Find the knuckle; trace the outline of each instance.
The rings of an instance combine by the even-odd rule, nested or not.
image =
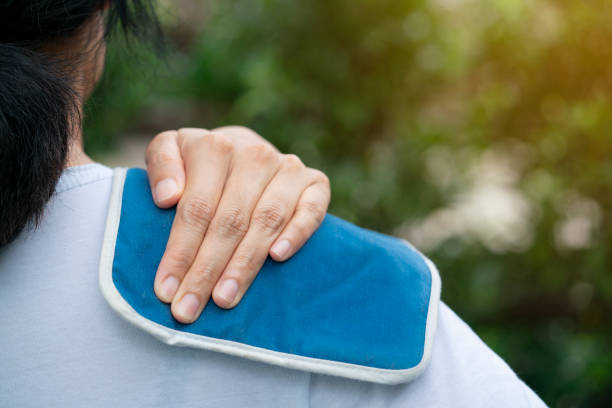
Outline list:
[[[169,130],[158,134],[154,137],[148,145],[145,151],[145,164],[149,164],[154,161],[155,156],[157,151],[157,147],[161,144],[164,145],[171,142],[175,139],[177,135],[177,131]]]
[[[178,134],[182,136],[188,137],[193,136],[199,137],[204,135],[208,133],[207,129],[192,127],[182,127],[177,130]]]
[[[205,200],[197,198],[191,198],[189,199],[180,201],[177,209],[177,213],[186,224],[193,226],[209,225],[213,215],[213,210],[209,203]]]
[[[192,128],[179,128],[177,131],[177,136],[179,137],[187,143],[191,143],[201,139],[206,133],[206,131],[202,129]]]
[[[298,217],[292,221],[291,228],[293,233],[295,237],[300,237],[304,240],[308,238],[313,232],[312,228],[310,227],[311,223],[307,219],[303,217]]]
[[[221,130],[225,130],[245,133],[254,133],[254,131],[249,128],[242,125],[228,125],[217,129]]]
[[[323,203],[316,201],[304,201],[298,205],[297,211],[303,211],[308,214],[318,223],[322,222],[325,216],[326,212],[326,207]]]
[[[178,133],[176,130],[168,130],[157,134],[154,138],[154,140],[161,141],[165,142],[174,140],[176,137]]]
[[[192,259],[191,255],[187,251],[176,248],[169,248],[166,253],[166,261],[169,267],[177,271],[187,271],[191,265]]]
[[[280,207],[275,205],[270,205],[268,206],[264,206],[256,211],[254,215],[254,221],[260,225],[262,228],[271,232],[277,232],[285,225],[286,221],[286,217]]]
[[[237,137],[261,137],[255,131],[247,127],[239,125],[229,125],[225,126],[219,127],[212,130],[214,132],[218,132],[230,135],[233,135]]]
[[[283,160],[285,168],[293,170],[300,169],[305,167],[301,160],[297,155],[293,154],[288,154],[284,155]]]
[[[244,216],[243,211],[239,208],[233,208],[228,210],[224,210],[216,223],[216,230],[219,231],[222,236],[228,238],[244,235],[247,230],[247,222]]]
[[[147,164],[158,165],[162,165],[170,163],[175,161],[176,159],[174,156],[165,151],[156,151],[158,152],[153,152],[148,155],[149,159]]]
[[[216,283],[217,279],[216,275],[213,269],[209,267],[205,267],[192,270],[189,274],[189,279],[186,286],[190,289],[197,292],[201,294],[205,291],[209,291]]]
[[[215,132],[208,135],[207,140],[214,148],[222,153],[226,154],[232,152],[235,146],[231,139],[224,134]]]
[[[207,137],[210,133],[208,130],[199,128],[180,128],[177,132],[179,142],[181,149],[189,152],[193,150],[196,151],[208,148],[207,144],[210,142],[209,138]]]
[[[324,186],[328,186],[330,185],[330,181],[327,175],[321,171],[316,169],[312,169],[313,173],[314,182],[323,184]]]
[[[244,153],[248,156],[250,160],[255,161],[259,163],[266,163],[273,162],[277,158],[277,154],[271,146],[264,144],[259,144],[246,147]]]
[[[232,263],[236,269],[242,270],[249,269],[254,263],[252,254],[242,251],[235,254],[232,260]],[[238,274],[241,275],[243,274]]]
[[[232,267],[227,270],[231,272],[231,277],[237,281],[239,287],[246,287],[251,280],[256,276],[267,256],[267,250],[262,258],[254,249],[250,251],[243,251],[240,253],[235,254],[231,262]]]

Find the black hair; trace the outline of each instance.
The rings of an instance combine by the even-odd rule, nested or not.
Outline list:
[[[73,54],[59,55],[44,51],[56,41],[71,37],[78,33],[90,19],[106,10],[105,36],[109,35],[117,25],[129,37],[151,40],[153,44],[162,44],[161,31],[156,14],[154,0],[2,0],[0,4],[0,247],[9,243],[30,223],[37,224],[46,204],[51,197],[67,160],[70,138],[76,126],[81,126],[78,106],[79,100],[73,86],[76,79],[72,77],[70,66],[78,63],[78,55]]]

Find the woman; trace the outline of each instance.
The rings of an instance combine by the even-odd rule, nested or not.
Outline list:
[[[96,275],[111,182],[109,169],[91,162],[81,149],[79,113],[84,100],[92,90],[102,70],[104,51],[105,11],[110,25],[118,23],[126,31],[144,36],[158,32],[151,2],[140,0],[21,0],[0,2],[0,128],[3,146],[0,164],[2,241],[5,246],[0,253],[0,406],[37,406],[135,407],[238,406],[262,407],[341,406],[387,407],[398,406],[542,406],[541,401],[514,374],[451,310],[441,304],[429,368],[415,381],[393,387],[300,372],[200,350],[170,347],[116,317],[99,295]],[[200,312],[215,283],[214,300],[227,308],[236,304],[271,245],[274,258],[281,260],[292,254],[315,227],[327,202],[325,177],[304,169],[294,158],[281,159],[266,148],[249,145],[258,138],[242,129],[222,129],[214,136],[202,130],[186,129],[161,135],[147,154],[151,164],[161,164],[149,174],[157,204],[171,206],[185,186],[170,241],[156,278],[155,289],[160,299],[171,302],[174,316],[188,323]],[[299,201],[301,208],[319,208],[307,216],[295,212],[295,231],[306,230],[305,234],[294,233],[281,214],[289,214]],[[241,157],[248,152],[268,164],[261,174],[253,174]],[[256,222],[247,230],[239,214],[247,212]],[[23,230],[29,221],[39,217],[39,228]],[[251,186],[259,186],[245,195],[227,194]],[[232,291],[223,289],[223,282],[235,280]],[[277,175],[290,182],[267,183]],[[180,159],[185,159],[186,176],[182,175]],[[214,216],[211,203],[220,202]],[[239,183],[249,173],[249,183]],[[211,232],[202,237],[209,223]],[[217,211],[225,215],[216,221]]]

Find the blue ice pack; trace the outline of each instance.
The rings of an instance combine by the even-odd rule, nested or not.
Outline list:
[[[196,347],[295,369],[379,383],[393,384],[410,381],[420,374],[428,363],[436,327],[440,290],[439,276],[433,264],[405,241],[361,228],[328,214],[321,226],[300,251],[289,260],[281,263],[268,259],[239,305],[230,310],[224,310],[209,302],[198,320],[190,325],[181,324],[172,318],[169,305],[158,300],[153,291],[154,278],[168,238],[176,210],[158,209],[153,202],[146,173],[140,169],[116,169],[115,173],[100,264],[100,285],[104,296],[113,309],[125,319],[170,345]]]

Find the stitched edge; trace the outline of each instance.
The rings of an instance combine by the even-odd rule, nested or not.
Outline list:
[[[411,381],[418,377],[428,365],[431,355],[436,328],[441,285],[437,269],[433,263],[406,241],[404,242],[423,257],[431,273],[431,288],[426,326],[424,351],[421,361],[413,368],[398,370],[375,368],[353,364],[302,356],[270,350],[237,342],[183,332],[168,328],[145,318],[133,309],[123,298],[114,285],[112,277],[112,269],[114,258],[114,252],[119,226],[124,185],[127,172],[127,168],[119,168],[114,171],[112,190],[99,267],[99,284],[102,294],[113,310],[126,320],[165,343],[170,345],[191,347],[205,349],[287,368],[383,384],[397,384]]]

